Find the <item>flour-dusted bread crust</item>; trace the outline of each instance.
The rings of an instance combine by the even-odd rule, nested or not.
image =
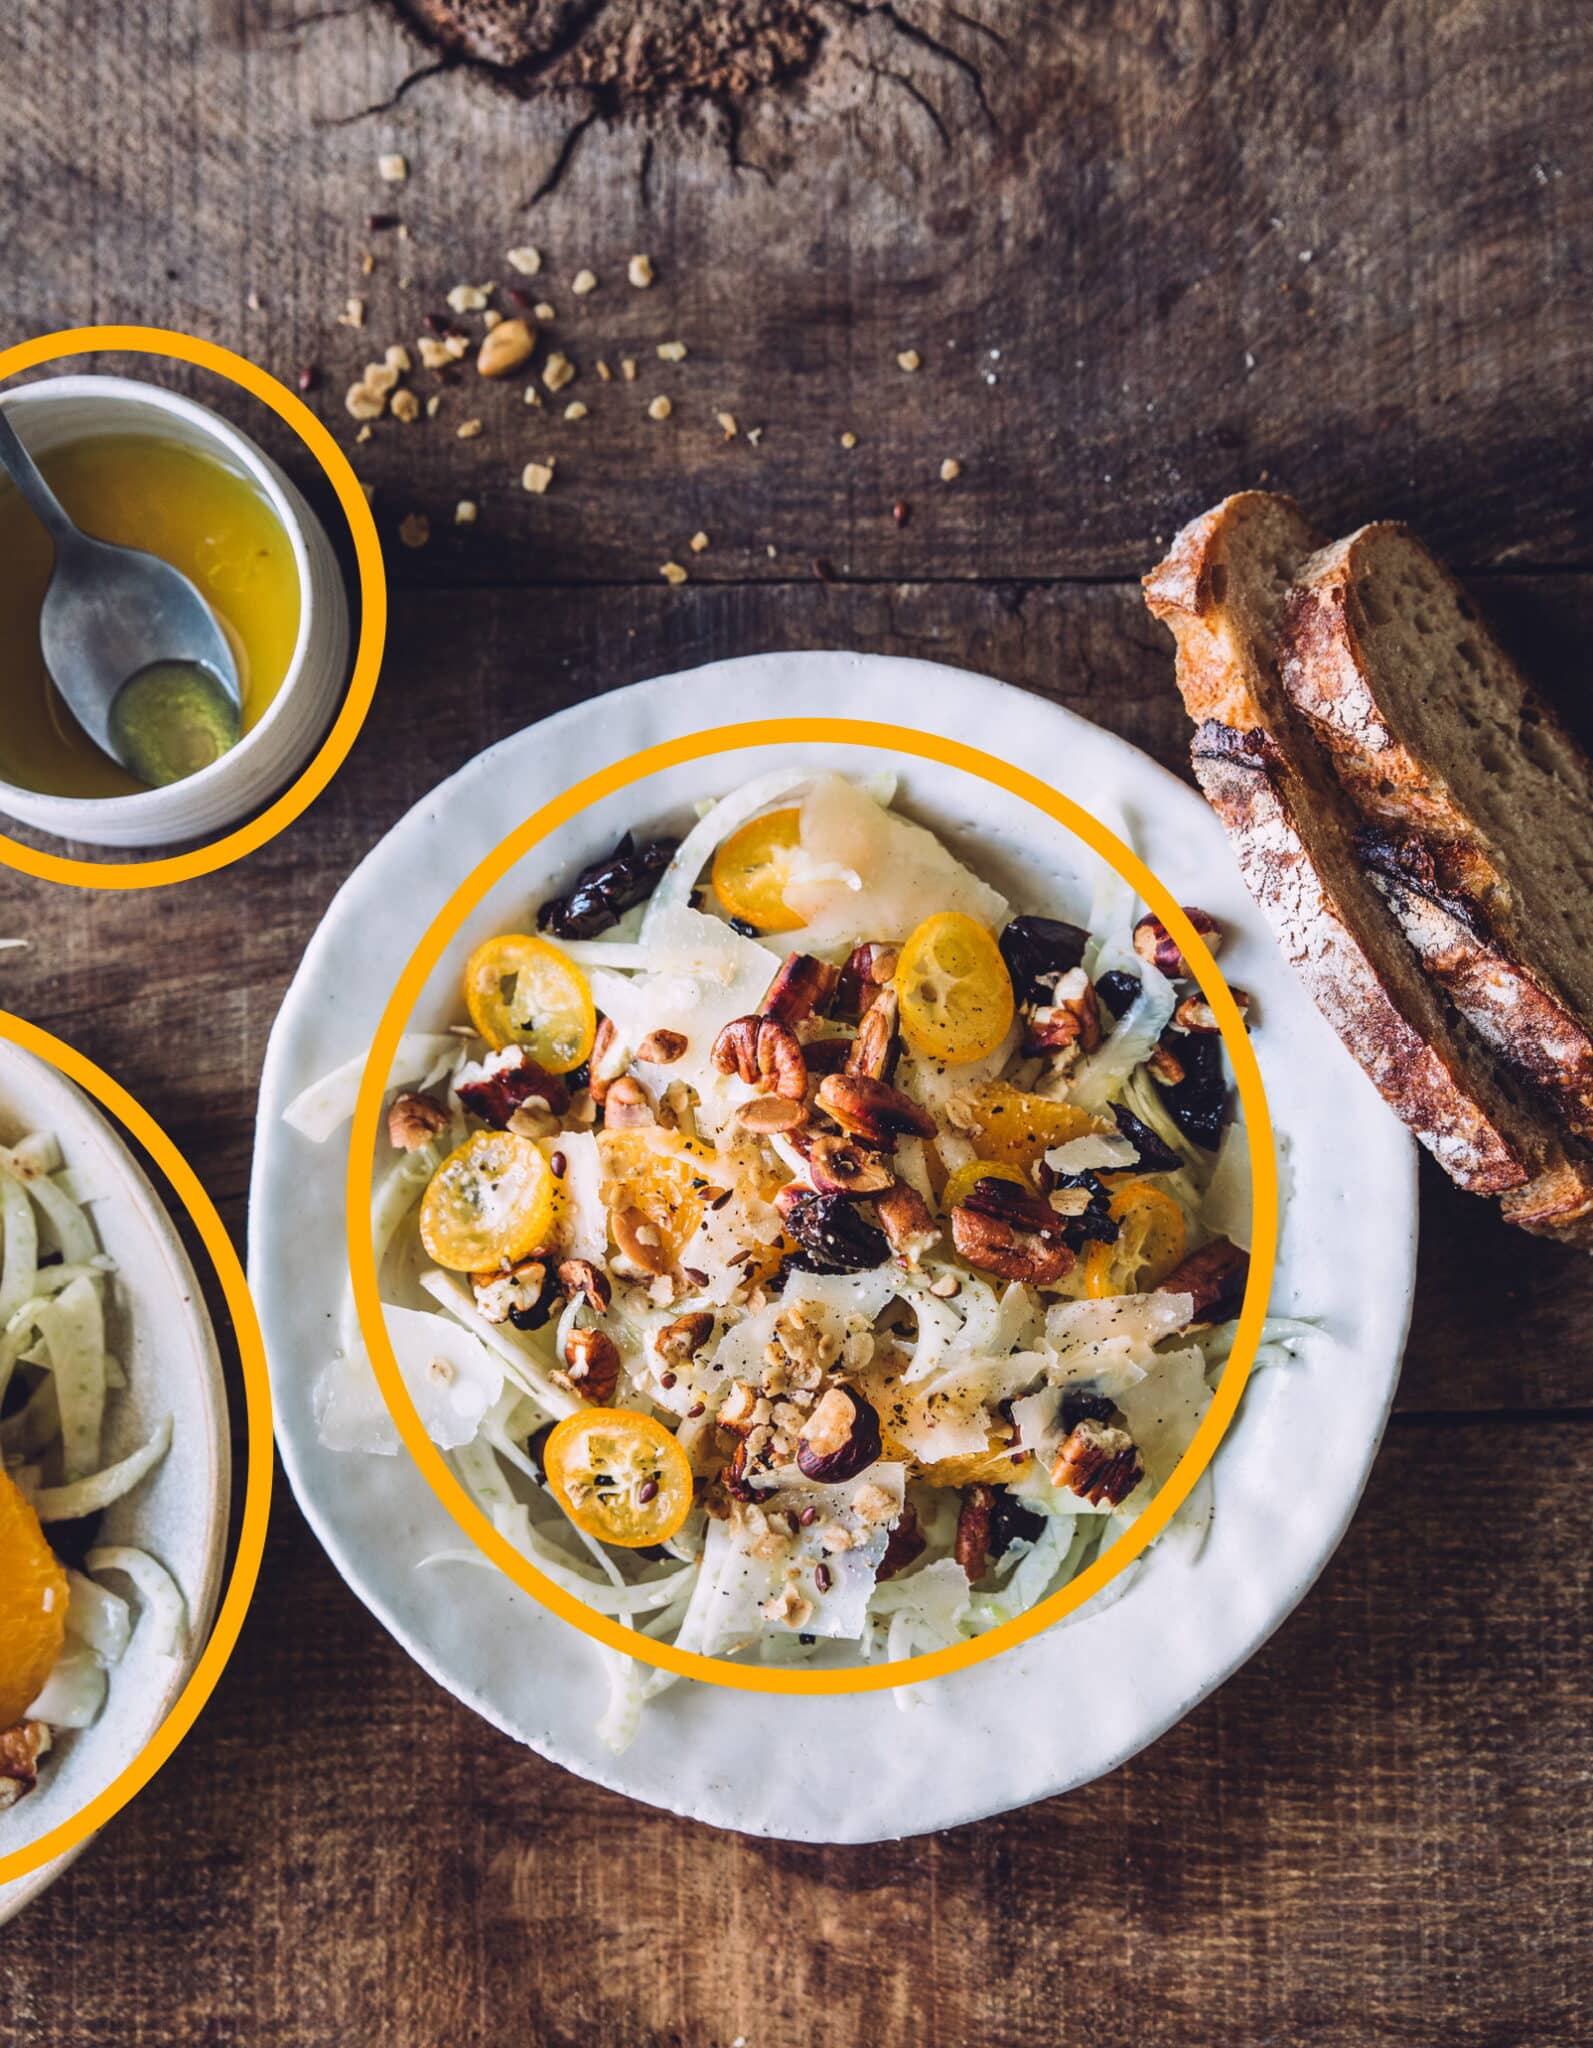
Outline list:
[[[1403,527],[1383,522],[1313,554],[1285,608],[1280,673],[1291,699],[1331,755],[1338,777],[1369,825],[1374,876],[1424,966],[1491,1046],[1545,1094],[1569,1130],[1593,1136],[1593,765],[1541,705],[1447,570]]]
[[[1289,501],[1266,493],[1242,493],[1183,529],[1164,562],[1145,579],[1147,603],[1173,630],[1178,646],[1178,683],[1198,728],[1192,755],[1197,779],[1230,834],[1244,877],[1285,952],[1345,1045],[1407,1125],[1462,1187],[1505,1198],[1502,1205],[1521,1226],[1593,1245],[1593,1171],[1565,1153],[1551,1120],[1497,1075],[1485,1046],[1445,1008],[1356,852],[1356,815],[1282,687],[1276,655],[1289,593],[1322,541]]]

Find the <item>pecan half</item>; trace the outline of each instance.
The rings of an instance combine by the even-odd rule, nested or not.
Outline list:
[[[876,1573],[876,1581],[885,1581],[906,1569],[920,1557],[926,1548],[926,1539],[920,1529],[916,1510],[909,1504],[904,1506],[900,1517],[892,1528],[886,1548]]]
[[[1134,929],[1133,944],[1137,954],[1169,977],[1188,976],[1190,970],[1177,944],[1160,919],[1151,913],[1139,920]],[[1186,905],[1183,912],[1213,954],[1219,950],[1224,934],[1218,920],[1202,909]]]
[[[1220,1032],[1220,1028],[1214,1012],[1203,996],[1197,993],[1184,998],[1177,1004],[1173,1019],[1174,1027],[1185,1032],[1212,1034]],[[1230,992],[1242,1017],[1247,1015],[1251,1000],[1249,993],[1240,987],[1231,985]]]
[[[984,1575],[989,1554],[996,1490],[988,1484],[976,1483],[962,1489],[954,1542],[954,1557],[972,1584]]]
[[[924,1252],[939,1239],[940,1232],[923,1197],[909,1183],[899,1182],[875,1201],[875,1212],[893,1254],[914,1266]]]
[[[859,1073],[825,1076],[816,1095],[817,1105],[847,1131],[873,1145],[888,1146],[897,1135],[932,1137],[936,1131],[934,1116],[884,1081]]]
[[[636,1059],[642,1063],[654,1065],[668,1065],[677,1062],[688,1050],[688,1040],[684,1034],[670,1029],[658,1029],[648,1033],[636,1048]]]
[[[800,1043],[790,1027],[771,1017],[746,1016],[732,1021],[718,1034],[711,1051],[712,1064],[721,1074],[734,1075],[763,1093],[773,1093],[800,1102],[807,1090],[807,1068]]]
[[[539,1103],[554,1119],[568,1107],[569,1089],[562,1077],[551,1075],[519,1045],[511,1045],[491,1054],[476,1067],[461,1070],[455,1089],[466,1111],[497,1128],[506,1129],[517,1110]]]
[[[762,1015],[792,1027],[825,1009],[834,994],[840,970],[814,956],[794,951],[785,958],[761,1004]]]
[[[960,1206],[951,1211],[952,1239],[958,1252],[971,1266],[1004,1279],[1041,1287],[1054,1285],[1074,1266],[1074,1253],[1067,1245],[1032,1230],[1025,1230],[968,1206]]]
[[[1022,1048],[1028,1054],[1067,1054],[1069,1064],[1098,1047],[1102,1036],[1099,998],[1082,967],[1069,970],[1058,978],[1051,1003],[1036,1007],[1030,1015]]]
[[[898,964],[898,949],[894,946],[876,942],[866,942],[855,947],[839,976],[835,999],[836,1014],[849,1018],[858,1018],[865,1014],[882,990],[894,980]]]
[[[688,1363],[711,1337],[715,1320],[711,1312],[695,1311],[678,1317],[659,1332],[655,1341],[658,1356],[667,1366],[675,1367]]]
[[[823,1395],[803,1424],[798,1435],[797,1464],[804,1476],[819,1483],[840,1483],[856,1477],[881,1456],[882,1440],[878,1414],[869,1402],[852,1388],[834,1385]]]
[[[860,1196],[876,1194],[892,1187],[893,1175],[877,1154],[848,1137],[821,1135],[812,1139],[805,1149],[805,1160],[808,1176],[815,1190],[821,1193]]]
[[[39,1760],[52,1748],[52,1732],[42,1720],[26,1720],[0,1732],[0,1812],[6,1811],[34,1788],[37,1778]]]
[[[1147,1069],[1155,1080],[1165,1087],[1176,1088],[1186,1080],[1187,1076],[1183,1062],[1169,1046],[1159,1043],[1152,1049],[1145,1062]]]
[[[1050,1471],[1052,1485],[1069,1490],[1097,1506],[1103,1499],[1115,1506],[1121,1503],[1139,1482],[1144,1470],[1136,1445],[1125,1430],[1088,1417],[1077,1424],[1060,1447]]]
[[[1248,1271],[1249,1254],[1220,1236],[1190,1255],[1160,1282],[1155,1291],[1190,1295],[1193,1300],[1193,1317],[1199,1319],[1208,1310],[1240,1288]]]
[[[968,1192],[960,1206],[1046,1238],[1066,1236],[1071,1219],[1066,1212],[1053,1206],[1053,1199],[1048,1199],[1017,1183],[1000,1178],[992,1177],[978,1180]]]
[[[388,1109],[387,1126],[389,1139],[394,1147],[406,1152],[419,1150],[447,1128],[451,1120],[447,1111],[432,1098],[421,1093],[405,1092],[396,1097]]]
[[[608,1406],[617,1391],[621,1362],[620,1352],[613,1338],[606,1331],[579,1328],[570,1332],[565,1345],[566,1374],[574,1389],[596,1406]]]
[[[605,1127],[613,1129],[650,1127],[657,1121],[652,1105],[640,1083],[632,1076],[622,1075],[607,1086],[603,1106]]]
[[[606,1313],[612,1302],[612,1288],[608,1276],[590,1260],[570,1258],[560,1262],[557,1268],[557,1279],[565,1295],[583,1294],[594,1314]]]
[[[898,1051],[897,1028],[900,1002],[893,986],[880,990],[862,1017],[846,1063],[848,1073],[887,1082],[894,1068]]]

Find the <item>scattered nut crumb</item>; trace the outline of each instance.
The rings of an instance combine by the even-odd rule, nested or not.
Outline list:
[[[565,407],[563,416],[568,421],[577,421],[585,419],[588,415],[588,407],[583,401],[573,401]]]
[[[385,363],[367,363],[363,377],[363,382],[366,389],[375,394],[384,395],[391,393],[398,383],[399,373],[395,366]]]
[[[401,374],[408,374],[413,369],[412,360],[408,350],[403,344],[392,344],[385,350],[384,359],[386,365]]]
[[[556,352],[548,357],[543,372],[543,383],[550,392],[557,392],[573,381],[577,373],[576,367],[567,356],[560,352]]]
[[[444,368],[454,359],[443,342],[429,336],[418,338],[417,346],[422,364],[425,368],[433,370]]]
[[[655,421],[665,421],[672,415],[673,405],[669,397],[661,394],[653,398],[647,406],[647,415]]]
[[[471,439],[480,435],[483,430],[483,422],[478,418],[472,418],[461,422],[456,429],[456,438],[463,439]]]
[[[600,380],[606,383],[612,381],[613,373],[609,364],[604,359],[598,359],[595,365],[596,372]]]
[[[850,450],[855,448],[858,444],[858,436],[853,432],[849,430],[843,432],[840,436],[840,444],[843,449]]]
[[[355,437],[357,443],[363,444],[372,438],[372,429],[370,424],[362,425]]]
[[[246,298],[246,306],[248,310],[255,312],[262,311],[262,302],[258,291],[250,289]]]
[[[427,399],[425,409],[427,418],[436,418],[441,406],[441,394],[434,393]]]
[[[482,314],[484,328],[489,332],[503,322],[504,316],[501,312],[495,309],[490,308]]]
[[[538,274],[542,265],[542,258],[539,249],[529,245],[520,245],[508,250],[506,260],[518,274],[530,276]]]
[[[684,361],[688,353],[686,345],[678,340],[672,340],[657,346],[657,354],[660,359],[672,362]]]
[[[488,303],[488,295],[485,287],[460,282],[447,293],[447,303],[453,312],[461,314],[485,309]]]
[[[379,417],[385,409],[387,401],[384,393],[362,381],[349,386],[344,400],[347,410],[354,419],[368,421]]]
[[[478,507],[475,501],[461,499],[456,506],[453,520],[456,525],[473,525],[477,521]]]
[[[637,288],[648,288],[654,280],[654,271],[650,257],[645,254],[638,254],[631,257],[628,265],[627,274],[630,284]]]
[[[426,545],[430,536],[430,526],[428,517],[420,513],[411,513],[404,518],[400,525],[399,536],[404,546],[418,550]]]
[[[939,472],[940,478],[943,482],[952,482],[958,479],[962,472],[962,466],[960,461],[954,458],[947,458],[941,463]]]
[[[922,359],[917,349],[909,349],[898,353],[896,360],[899,368],[905,372],[916,372],[921,366]]]
[[[726,411],[721,411],[716,414],[717,421],[723,431],[725,441],[731,441],[736,438],[739,430],[736,417],[733,413]]]
[[[763,426],[747,429],[745,437],[752,446],[757,447],[761,442],[764,431]]]
[[[421,409],[420,400],[414,392],[406,388],[395,392],[391,400],[391,410],[395,418],[404,423],[412,423],[420,417]]]
[[[531,462],[524,466],[521,477],[522,486],[526,491],[540,495],[546,492],[554,479],[554,464],[551,459],[546,463]]]
[[[661,565],[660,573],[666,582],[672,585],[680,585],[688,580],[688,572],[684,567],[671,560]]]
[[[545,323],[555,320],[557,316],[555,307],[550,302],[542,301],[536,303],[533,309],[534,316],[539,321]]]
[[[451,361],[461,360],[469,352],[470,342],[465,334],[448,334],[443,339],[443,346],[446,354]]]
[[[693,552],[700,553],[708,549],[710,542],[708,534],[704,531],[700,530],[691,537],[689,545]]]
[[[377,166],[380,178],[385,182],[392,184],[399,184],[406,181],[409,169],[406,158],[402,154],[388,153],[379,156]]]
[[[373,253],[367,249],[360,253],[360,269],[362,275],[369,276],[373,274],[376,266],[376,260]],[[259,310],[257,305],[251,310]]]
[[[598,288],[598,279],[590,269],[581,269],[572,281],[571,290],[578,296],[587,296]]]
[[[540,394],[533,384],[525,388],[524,395],[524,404],[540,409],[543,401]]]
[[[338,324],[356,329],[363,328],[365,321],[365,302],[362,298],[351,296],[346,299],[344,312],[338,316]]]
[[[624,381],[631,382],[637,381],[638,367],[635,359],[626,357],[621,360],[621,370]]]

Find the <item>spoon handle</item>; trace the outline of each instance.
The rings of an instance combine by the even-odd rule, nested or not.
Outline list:
[[[4,409],[0,407],[0,467],[8,473],[35,514],[58,542],[77,538],[78,530],[61,505],[14,429]]]

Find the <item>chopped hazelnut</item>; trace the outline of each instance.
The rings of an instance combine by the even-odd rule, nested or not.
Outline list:
[[[346,299],[344,312],[338,316],[338,324],[356,329],[363,328],[365,321],[365,300],[356,296],[351,296]]]
[[[525,465],[521,475],[522,488],[534,494],[545,494],[554,479],[554,465],[550,460],[548,463],[531,462]]]
[[[621,371],[624,381],[629,382],[637,381],[638,367],[635,359],[627,357],[621,359]]]
[[[916,372],[921,366],[922,359],[916,349],[909,349],[898,353],[896,360],[899,368],[905,372]]]
[[[668,561],[660,566],[660,574],[668,584],[679,586],[688,580],[688,572],[684,567],[672,561]]]
[[[380,177],[385,183],[398,184],[406,181],[408,174],[408,165],[405,157],[398,153],[389,153],[378,156],[377,168]]]
[[[700,530],[691,537],[689,544],[691,550],[695,553],[700,553],[708,549],[710,542],[708,534],[704,531]]]
[[[463,439],[470,439],[478,437],[483,432],[483,422],[478,418],[472,418],[461,422],[456,429],[456,438]]]
[[[506,259],[512,269],[522,275],[535,275],[541,270],[542,258],[539,250],[532,245],[519,245],[508,250]]]
[[[727,442],[735,439],[739,431],[738,423],[735,415],[728,411],[721,411],[716,414],[717,421],[723,431],[724,438]]]
[[[575,364],[563,352],[556,352],[548,357],[543,370],[543,383],[549,392],[557,392],[573,381],[577,373]]]
[[[674,408],[670,398],[662,394],[652,398],[647,407],[647,415],[654,421],[663,421],[669,419]]]
[[[843,432],[840,436],[840,444],[845,451],[855,449],[858,444],[858,436],[853,432],[849,430]]]
[[[644,290],[654,282],[654,270],[650,257],[645,254],[636,254],[631,257],[627,269],[628,282],[634,287]]]
[[[941,462],[939,473],[942,482],[953,482],[960,476],[962,467],[960,461],[954,458],[947,458]]]
[[[472,525],[476,523],[478,514],[478,507],[475,501],[461,500],[456,505],[454,519],[456,525]]]
[[[588,407],[583,401],[573,401],[565,407],[563,416],[566,421],[575,422],[585,419],[588,415]]]
[[[452,311],[458,314],[484,310],[488,303],[488,294],[484,287],[466,283],[458,283],[447,293],[447,303]]]
[[[672,340],[658,345],[656,353],[660,359],[671,362],[678,362],[684,360],[688,353],[686,345],[678,340]]]
[[[592,270],[583,268],[573,279],[571,288],[576,296],[587,296],[598,288],[598,280]]]
[[[391,410],[394,417],[405,423],[412,423],[420,417],[421,407],[419,398],[412,390],[400,389],[394,393],[391,402]]]

